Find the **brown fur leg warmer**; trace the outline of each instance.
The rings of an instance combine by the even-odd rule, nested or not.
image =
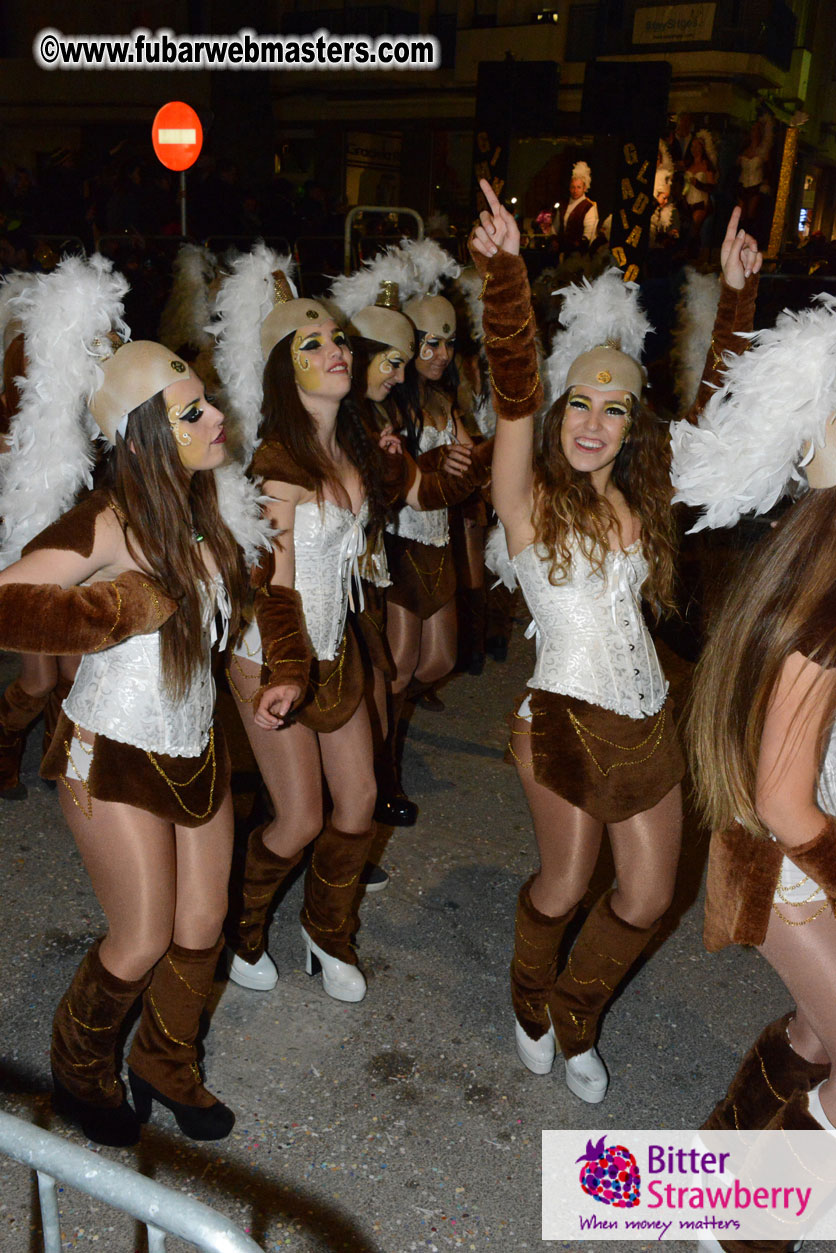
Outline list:
[[[202,1012],[212,989],[215,971],[223,940],[219,939],[211,948],[193,951],[173,943],[154,969],[150,984],[144,993],[142,1014],[128,1059],[131,1070],[164,1095],[182,1104],[206,1108],[217,1104],[217,1098],[204,1087],[197,1063],[196,1041]]]
[[[304,903],[300,917],[303,926],[315,943],[329,955],[348,964],[357,965],[357,959],[352,944],[352,938],[358,924],[356,914],[359,879],[376,831],[374,823],[365,833],[351,833],[340,831],[329,820],[315,842],[305,881]]]
[[[115,1053],[121,1028],[128,1012],[149,981],[150,973],[135,981],[123,981],[102,966],[99,956],[100,941],[96,941],[82,961],[68,990],[61,999],[53,1021],[51,1061],[54,1074],[71,1094],[81,1101],[108,1108],[119,1108],[124,1098],[124,1091],[115,1067]]]
[[[536,876],[532,876],[520,889],[516,911],[514,952],[510,969],[512,1001],[516,1018],[528,1036],[535,1040],[541,1038],[550,1027],[546,1002],[556,980],[558,951],[567,926],[576,913],[576,907],[558,918],[542,914],[533,905],[530,898],[530,886]]]
[[[613,912],[611,905],[612,892],[608,892],[595,903],[587,917],[567,962],[548,999],[548,1007],[560,1047],[565,1057],[570,1058],[586,1051],[595,1045],[599,1016],[630,969],[657,930],[658,922],[647,928],[639,928],[624,921]]]
[[[786,1028],[794,1015],[787,1013],[766,1027],[745,1056],[722,1101],[718,1103],[701,1129],[714,1131],[757,1130],[765,1127],[795,1092],[806,1092],[826,1079],[830,1073],[830,1065],[808,1062],[791,1047]]]
[[[301,852],[290,858],[280,857],[264,845],[263,838],[264,824],[250,832],[241,901],[231,913],[228,928],[231,946],[238,956],[250,964],[255,964],[266,950],[266,916],[277,892],[301,858]]]

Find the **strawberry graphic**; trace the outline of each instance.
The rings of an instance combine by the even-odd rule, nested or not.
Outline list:
[[[639,1204],[640,1194],[640,1172],[633,1154],[623,1145],[605,1146],[605,1135],[596,1143],[588,1140],[585,1154],[575,1160],[583,1163],[579,1178],[581,1189],[596,1201],[619,1208],[630,1208]]]

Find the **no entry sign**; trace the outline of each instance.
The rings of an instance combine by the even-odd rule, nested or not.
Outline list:
[[[184,171],[193,165],[201,151],[203,134],[199,117],[192,107],[182,101],[173,101],[162,106],[156,114],[152,127],[152,140],[156,156],[165,167],[174,171]]]

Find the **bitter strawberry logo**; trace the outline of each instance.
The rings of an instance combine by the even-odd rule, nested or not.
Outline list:
[[[598,1202],[618,1208],[632,1208],[640,1203],[640,1172],[634,1156],[624,1145],[605,1146],[605,1135],[596,1143],[588,1140],[585,1154],[575,1160],[583,1163],[579,1178],[582,1190]]]

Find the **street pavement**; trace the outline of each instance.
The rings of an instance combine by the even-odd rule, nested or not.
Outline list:
[[[405,753],[406,787],[421,809],[417,827],[383,833],[379,851],[392,883],[363,903],[359,950],[370,988],[362,1005],[338,1004],[304,970],[299,924],[302,882],[297,875],[275,913],[269,944],[282,976],[273,993],[254,994],[218,978],[204,1053],[208,1084],[238,1115],[231,1137],[217,1144],[193,1144],[180,1135],[169,1112],[157,1109],[137,1149],[99,1151],[216,1207],[250,1233],[263,1249],[310,1253],[406,1253],[457,1249],[514,1253],[540,1248],[540,1150],[542,1129],[577,1128],[580,1143],[619,1128],[696,1128],[722,1093],[741,1056],[763,1026],[789,1006],[782,984],[755,952],[736,948],[710,957],[701,944],[702,889],[707,837],[688,819],[676,903],[653,949],[604,1018],[600,1047],[613,1079],[605,1103],[588,1107],[565,1089],[559,1064],[548,1078],[531,1075],[516,1060],[507,980],[516,893],[537,864],[529,818],[515,772],[503,763],[505,716],[524,686],[533,654],[518,625],[507,664],[488,663],[482,677],[457,676],[444,688],[445,713],[415,710]],[[0,842],[5,960],[0,990],[0,1106],[82,1145],[86,1141],[52,1116],[48,1097],[48,1049],[51,1014],[85,949],[103,930],[103,919],[58,808],[55,791],[37,778],[40,729],[31,735],[25,759],[26,801],[0,803]],[[144,1234],[133,1221],[66,1189],[59,1194],[64,1248],[113,1253],[145,1249]],[[41,1248],[35,1188],[25,1168],[3,1160],[0,1194],[0,1253],[34,1253]],[[252,798],[252,768],[238,744],[242,816]],[[662,648],[678,696],[686,690],[690,668]],[[641,1252],[659,1244],[601,1242],[583,1247]],[[605,852],[593,883],[598,895],[613,873]],[[0,682],[15,674],[14,658],[3,658]],[[694,1244],[666,1243],[670,1250],[693,1249]],[[189,1247],[170,1238],[169,1253]],[[836,1245],[805,1245],[805,1253]]]

